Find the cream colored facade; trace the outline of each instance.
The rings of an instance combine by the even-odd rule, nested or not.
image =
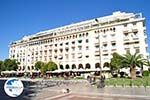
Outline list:
[[[141,13],[136,14],[132,13],[119,12],[115,12],[111,15],[107,16],[89,20],[57,28],[44,31],[28,36],[23,37],[21,40],[15,41],[10,44],[9,58],[16,59],[20,62],[20,66],[19,70],[30,70],[34,69],[34,64],[39,61],[47,62],[51,60],[55,62],[58,66],[58,70],[75,70],[79,69],[84,70],[96,70],[101,67],[103,71],[110,61],[114,52],[121,54],[125,54],[128,52],[135,53],[135,52],[143,54],[144,58],[148,58],[149,55],[147,51],[148,45],[146,42],[147,34],[146,36],[145,18],[143,18]]]

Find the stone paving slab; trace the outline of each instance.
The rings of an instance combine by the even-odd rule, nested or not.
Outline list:
[[[69,94],[68,94],[57,96],[44,99],[45,100],[149,100],[149,98],[134,97],[130,97],[132,96],[129,97],[121,96],[114,96],[108,95],[110,96],[98,95],[93,95],[89,94],[91,95],[85,94],[77,94],[71,93]]]
[[[44,88],[37,94],[35,98],[32,98],[32,100],[150,100],[150,88],[138,87],[110,87],[100,88],[96,88],[96,86],[92,86],[86,83],[82,82],[83,83],[71,84],[64,84],[56,86]],[[64,89],[68,89],[66,88],[70,89],[70,93],[65,94],[60,90]]]

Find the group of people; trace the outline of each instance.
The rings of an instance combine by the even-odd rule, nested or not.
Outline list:
[[[97,88],[101,88],[105,87],[105,75],[101,75],[99,79],[100,80],[96,82],[96,77],[92,76],[91,78],[91,76],[87,76],[87,81],[88,79],[89,83],[93,85],[94,84],[98,85],[97,86]]]

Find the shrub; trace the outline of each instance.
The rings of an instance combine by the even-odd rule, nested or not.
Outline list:
[[[149,76],[149,71],[143,71],[143,76]]]

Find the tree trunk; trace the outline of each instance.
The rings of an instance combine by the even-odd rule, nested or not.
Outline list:
[[[132,79],[136,79],[136,72],[135,67],[131,66],[130,69],[130,74]]]

